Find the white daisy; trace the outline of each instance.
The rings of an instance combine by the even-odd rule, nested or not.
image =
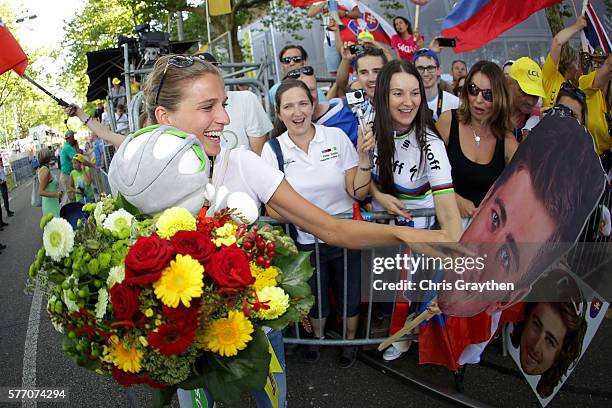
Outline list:
[[[63,297],[62,299],[65,305],[66,305],[69,312],[75,312],[79,310],[79,306],[77,305],[75,301],[69,299],[68,294],[69,290],[63,290]]]
[[[120,265],[118,266],[112,267],[109,272],[109,275],[107,279],[107,286],[109,290],[113,287],[114,284],[123,282],[123,281],[125,277],[125,270],[124,265]]]
[[[95,315],[97,320],[102,320],[106,312],[109,298],[107,290],[104,288],[100,288],[98,292],[98,300],[95,306]]]
[[[110,214],[103,222],[104,229],[109,229],[110,231],[121,232],[122,229],[126,228],[130,228],[132,223],[134,220],[134,216],[125,210],[123,209],[119,209]]]
[[[58,262],[63,258],[69,255],[73,248],[74,244],[74,232],[70,224],[65,219],[59,218],[54,218],[48,222],[43,231],[43,244],[47,256],[51,257],[54,261]]]

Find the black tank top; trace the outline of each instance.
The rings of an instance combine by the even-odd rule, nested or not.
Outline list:
[[[493,159],[487,164],[479,164],[472,161],[465,156],[461,150],[459,134],[459,123],[456,110],[452,110],[452,119],[447,150],[448,157],[452,168],[451,173],[455,192],[465,198],[472,201],[476,207],[478,207],[488,191],[505,167],[504,146],[504,141],[497,139]]]

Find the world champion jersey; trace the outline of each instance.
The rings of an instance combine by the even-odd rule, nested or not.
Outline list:
[[[394,184],[398,193],[396,197],[403,201],[407,209],[434,208],[433,196],[453,192],[453,186],[451,174],[451,168],[443,140],[428,131],[425,145],[422,152],[417,143],[416,134],[413,129],[407,134],[394,136],[395,148],[393,163]],[[374,168],[372,172],[372,177],[380,190],[384,192],[379,183],[378,155],[375,150],[374,157]],[[379,211],[385,210],[378,202],[374,201],[374,210]],[[421,151],[424,156],[421,162]]]

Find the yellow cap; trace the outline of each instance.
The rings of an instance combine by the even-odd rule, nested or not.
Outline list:
[[[371,41],[372,43],[374,40],[374,36],[368,31],[363,31],[358,34],[358,41],[367,40]]]
[[[539,96],[545,98],[546,94],[543,87],[542,80],[542,71],[536,62],[527,57],[523,57],[516,60],[509,70],[510,77],[517,81],[522,91],[530,95]]]
[[[112,84],[115,85],[119,85],[121,83],[120,79],[115,77],[115,78],[112,79]]]
[[[73,160],[75,160],[79,162],[84,164],[86,161],[85,157],[81,154],[76,154],[73,158]]]

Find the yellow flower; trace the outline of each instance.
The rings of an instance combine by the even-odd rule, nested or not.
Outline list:
[[[237,355],[239,351],[245,349],[248,343],[252,338],[251,334],[254,330],[252,323],[248,320],[242,312],[236,311],[230,311],[228,317],[213,321],[198,340],[198,344],[203,344],[205,349],[215,352],[223,356],[229,357]]]
[[[279,274],[279,269],[273,266],[267,268],[263,268],[259,266],[254,262],[250,262],[250,268],[252,275],[256,280],[252,285],[256,291],[261,291],[264,287],[271,286],[276,286],[277,282],[276,279]]]
[[[153,310],[151,308],[147,308],[149,309],[146,309],[144,314],[145,314],[146,317],[152,317],[153,315]]]
[[[269,302],[265,304],[270,307],[267,310],[261,309],[255,315],[263,319],[270,320],[275,319],[285,313],[289,306],[289,297],[281,287],[268,286],[257,292],[258,300],[263,303],[267,301]]]
[[[236,243],[236,239],[235,235],[237,230],[237,226],[230,222],[228,222],[221,227],[216,229],[215,232],[216,237],[213,241],[217,247],[223,246],[230,246]]]
[[[135,348],[134,346],[126,347],[123,342],[118,340],[114,342],[111,339],[111,347],[108,353],[109,360],[120,369],[126,372],[137,373],[141,370],[141,361],[143,353]]]
[[[160,279],[153,284],[154,290],[157,297],[167,306],[175,308],[182,302],[184,306],[189,307],[191,299],[201,296],[203,292],[203,275],[204,269],[201,264],[190,256],[178,254],[175,260],[170,262],[170,265],[163,270]]]
[[[161,238],[168,239],[172,237],[178,231],[196,231],[196,220],[193,216],[187,209],[179,207],[173,207],[164,211],[156,222],[157,233]]]

